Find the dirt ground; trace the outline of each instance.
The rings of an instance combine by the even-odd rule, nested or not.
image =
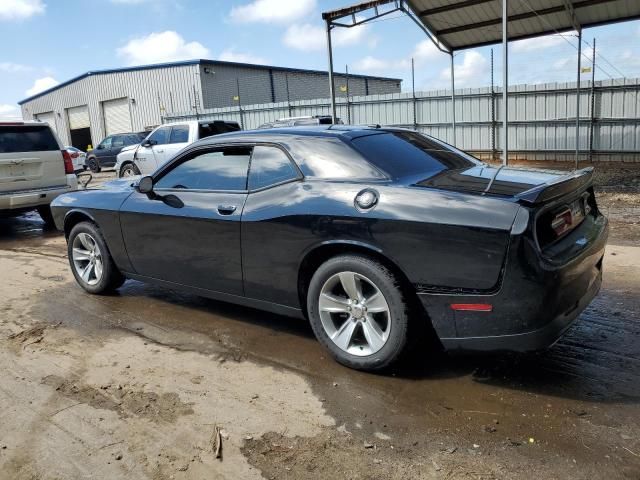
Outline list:
[[[546,352],[523,355],[466,355],[419,351],[393,371],[378,376],[349,370],[331,360],[313,337],[310,327],[303,322],[129,281],[113,296],[89,296],[75,284],[67,263],[64,236],[46,229],[35,213],[0,221],[0,479],[260,479],[342,478],[349,479],[640,479],[640,188],[636,171],[597,176],[599,204],[611,219],[612,233],[604,264],[604,283],[601,293],[564,338]],[[216,427],[220,428],[221,458],[216,459]]]

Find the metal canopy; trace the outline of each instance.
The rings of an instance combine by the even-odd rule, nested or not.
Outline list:
[[[623,21],[640,18],[640,0],[508,0],[508,11],[509,41]],[[449,50],[459,50],[502,42],[502,0],[405,0],[407,5],[419,21]]]
[[[576,124],[575,165],[578,169],[579,155],[580,87],[582,32],[583,28],[590,27],[640,18],[640,0],[370,0],[348,7],[323,13],[322,18],[326,23],[331,103],[333,121],[336,122],[336,105],[333,75],[333,59],[331,32],[336,27],[351,28],[399,11],[407,14],[421,29],[437,48],[451,56],[451,114],[454,146],[456,142],[454,61],[453,57],[454,51],[499,43],[503,44],[503,87],[502,91],[503,149],[503,165],[508,164],[508,58],[508,45],[510,41],[566,31],[576,31],[578,39],[578,61],[576,89]]]

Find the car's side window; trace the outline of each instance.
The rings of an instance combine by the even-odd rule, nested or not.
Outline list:
[[[235,191],[243,191],[247,189],[247,176],[252,147],[227,147],[211,151],[197,152],[188,157],[159,178],[155,184],[155,189],[189,189]]]
[[[162,145],[167,143],[169,134],[171,127],[161,127],[156,130],[149,138],[150,141],[155,142],[156,145]]]
[[[106,137],[100,144],[99,149],[110,149],[112,144],[112,137]]]
[[[111,148],[120,148],[124,147],[124,143],[123,136],[121,135],[117,135],[113,137],[112,146]]]
[[[249,175],[249,189],[253,190],[262,188],[298,178],[298,172],[287,155],[280,149],[276,147],[262,146],[256,146],[253,150]]]
[[[184,143],[188,142],[189,134],[189,125],[178,125],[173,127],[172,128],[170,138],[168,143],[172,144],[175,143]]]

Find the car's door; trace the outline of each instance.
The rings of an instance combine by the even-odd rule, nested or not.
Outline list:
[[[172,126],[168,141],[164,150],[164,163],[170,160],[185,147],[189,145],[189,124],[177,125]]]
[[[125,145],[124,139],[124,135],[113,135],[112,140],[111,147],[109,155],[101,163],[105,166],[112,166],[116,164],[117,156]]]
[[[99,166],[101,167],[108,166],[108,159],[111,154],[112,136],[107,137],[98,145],[93,153],[94,153]]]
[[[124,203],[119,211],[123,236],[132,266],[138,274],[188,286],[237,295],[243,295],[240,241],[240,220],[247,194],[247,174],[251,151],[251,147],[241,146],[209,147],[186,152],[154,175],[154,190],[152,194],[133,193]]]
[[[147,175],[153,173],[160,165],[164,164],[164,150],[169,139],[169,135],[171,130],[171,126],[166,126],[158,128],[148,136],[138,149],[136,153],[136,164],[143,175]]]

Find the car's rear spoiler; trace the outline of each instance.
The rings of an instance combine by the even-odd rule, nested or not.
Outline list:
[[[563,176],[552,182],[546,184],[540,185],[516,195],[517,200],[532,205],[544,203],[567,194],[574,191],[583,190],[592,183],[593,167],[586,167]]]

